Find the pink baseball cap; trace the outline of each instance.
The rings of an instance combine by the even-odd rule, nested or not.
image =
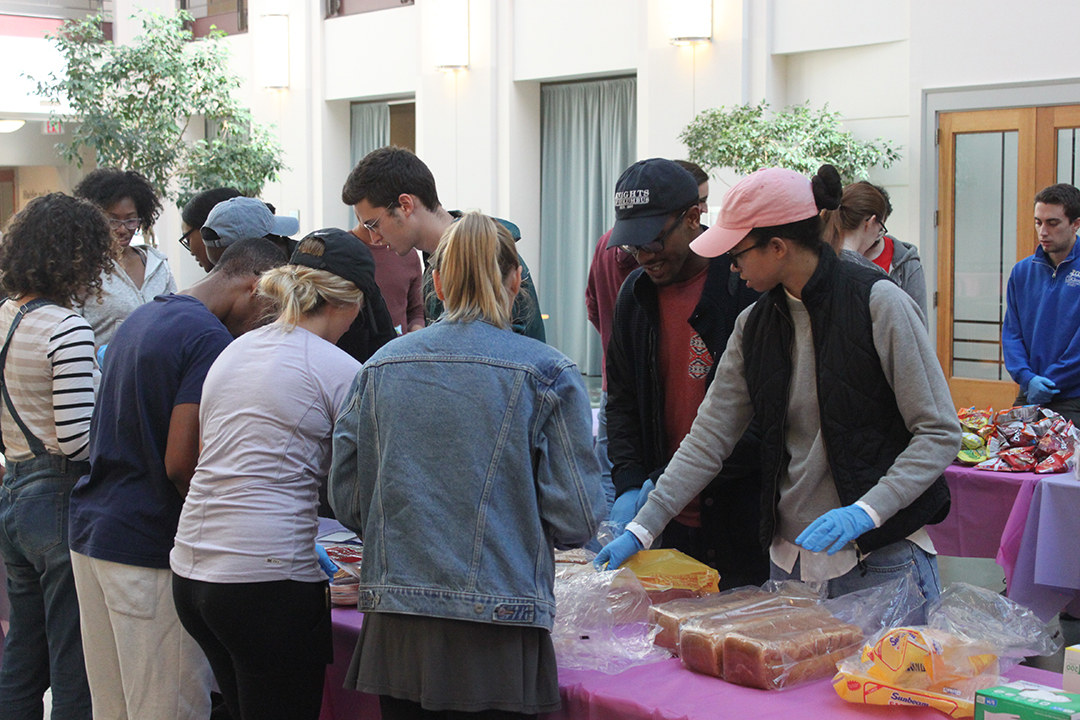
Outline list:
[[[811,218],[819,212],[814,196],[811,179],[790,169],[770,168],[756,171],[743,179],[726,193],[716,222],[690,244],[691,250],[702,257],[716,257],[730,250],[755,228],[778,226]]]

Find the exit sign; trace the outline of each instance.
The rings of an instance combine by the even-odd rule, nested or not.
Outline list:
[[[43,121],[42,134],[47,135],[58,135],[63,134],[62,124],[60,120],[52,119]]]

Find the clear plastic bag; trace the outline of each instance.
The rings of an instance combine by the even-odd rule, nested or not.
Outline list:
[[[565,668],[592,669],[611,674],[619,673],[628,668],[669,658],[670,654],[654,646],[652,631],[647,621],[650,602],[646,591],[633,573],[625,569],[597,572],[589,565],[584,569],[557,577],[555,585],[556,617],[552,635],[559,666]]]
[[[922,606],[923,599],[911,578],[903,577],[880,586],[850,594],[834,600],[825,600],[811,587],[797,583],[770,583],[763,587],[764,596],[723,612],[694,617],[684,621],[680,630],[679,653],[685,666],[695,671],[715,676],[736,684],[772,690],[782,689],[833,675],[838,661],[860,649],[867,634],[908,618]]]
[[[975,691],[1000,684],[1000,674],[1027,656],[1054,654],[1061,646],[1059,635],[1027,609],[994,592],[962,583],[953,583],[928,610],[928,625],[885,629],[871,637],[859,655],[843,660],[833,683],[838,694],[850,703],[889,705],[904,704],[933,707],[954,718],[973,717]]]

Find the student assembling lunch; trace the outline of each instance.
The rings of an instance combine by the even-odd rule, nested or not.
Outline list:
[[[555,615],[553,546],[579,547],[593,537],[607,506],[591,441],[589,400],[578,367],[553,347],[511,331],[511,309],[521,284],[521,269],[512,237],[491,218],[471,212],[447,228],[433,256],[433,282],[445,310],[437,323],[388,343],[367,361],[352,387],[335,431],[329,496],[339,521],[365,539],[358,607],[366,614],[347,680],[348,686],[380,696],[382,718],[450,718],[473,712],[484,718],[520,718],[560,707],[556,661],[550,633]]]
[[[0,489],[0,554],[5,564],[11,619],[0,667],[0,716],[14,720],[41,719],[45,690],[52,687],[52,719],[61,720],[90,719],[91,705],[80,631],[80,617],[68,543],[69,502],[71,490],[81,475],[88,473],[88,436],[99,372],[94,359],[94,336],[89,324],[71,308],[77,297],[95,298],[112,263],[112,239],[108,223],[98,208],[85,201],[55,193],[31,200],[9,223],[0,246],[0,288],[5,296],[0,307],[2,398],[0,405],[0,444],[7,466]]]
[[[942,521],[949,511],[949,492],[942,473],[960,448],[960,430],[950,393],[914,301],[881,271],[842,261],[823,241],[819,210],[837,208],[842,190],[836,169],[826,164],[812,180],[790,170],[768,168],[749,175],[727,192],[716,224],[690,244],[695,252],[712,258],[726,252],[749,286],[765,294],[741,313],[692,428],[628,529],[596,557],[597,566],[617,567],[652,539],[715,475],[752,419],[759,422],[762,432],[763,489],[760,543],[770,553],[772,578],[824,583],[833,598],[910,572],[929,601],[941,592],[934,549],[924,525]]]
[[[361,364],[333,345],[357,317],[364,299],[359,287],[373,281],[374,264],[360,240],[340,229],[314,231],[301,241],[289,264],[267,271],[259,280],[258,293],[274,302],[280,312],[277,321],[241,336],[221,353],[206,376],[200,408],[202,453],[183,507],[171,556],[174,598],[180,621],[206,654],[233,720],[313,720],[319,716],[326,665],[332,660],[328,583],[316,552],[318,491],[329,470],[332,431],[338,411]]]

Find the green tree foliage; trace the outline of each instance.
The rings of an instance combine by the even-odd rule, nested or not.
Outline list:
[[[763,102],[755,106],[747,105],[701,111],[678,137],[688,147],[688,158],[708,170],[718,167],[730,168],[741,174],[748,174],[762,168],[783,167],[811,175],[824,163],[830,163],[837,168],[845,183],[866,178],[869,168],[877,164],[886,169],[900,158],[899,148],[884,140],[861,141],[839,128],[840,113],[829,111],[827,106],[819,110],[812,110],[808,104],[791,106],[780,112],[767,116],[768,104]]]
[[[266,181],[273,181],[284,168],[280,143],[269,129],[254,122],[248,109],[241,106],[233,97],[242,80],[226,71],[228,50],[220,32],[195,42],[185,24],[194,21],[190,14],[182,10],[172,17],[150,12],[140,12],[144,32],[130,45],[117,45],[103,39],[101,17],[67,22],[51,39],[64,56],[65,72],[37,82],[38,94],[54,102],[69,105],[72,114],[60,118],[74,125],[72,141],[57,145],[64,158],[82,167],[82,149],[94,151],[98,165],[137,170],[149,178],[161,195],[183,205],[192,195],[210,187],[231,186],[250,196],[258,195]],[[183,137],[194,118],[204,118],[217,129],[215,136],[189,143]]]

